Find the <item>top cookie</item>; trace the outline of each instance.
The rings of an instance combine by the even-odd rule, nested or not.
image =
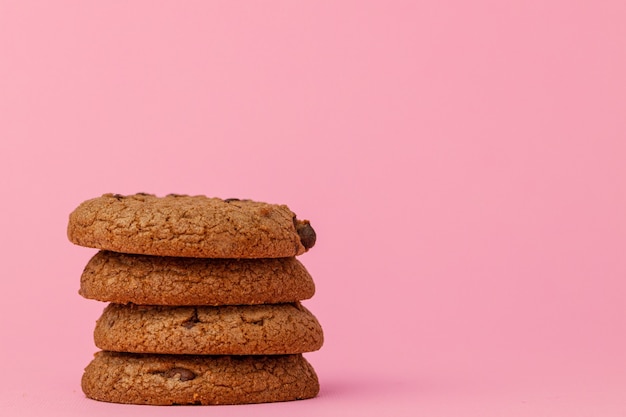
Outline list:
[[[270,204],[248,200],[210,198],[205,196],[169,195],[161,198],[150,194],[139,193],[134,195],[124,196],[117,194],[108,194],[83,202],[70,215],[68,227],[68,239],[77,245],[118,252],[147,255],[210,258],[274,258],[298,256],[314,246],[316,235],[308,220],[298,220],[287,206]]]

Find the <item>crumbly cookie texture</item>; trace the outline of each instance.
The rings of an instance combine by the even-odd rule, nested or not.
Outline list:
[[[316,237],[315,232],[307,220],[298,220],[293,212],[286,206],[246,200],[211,198],[204,196],[170,195],[163,197],[142,193],[132,195],[108,194],[83,202],[70,215],[67,232],[69,240],[78,245],[118,252],[149,255],[212,258],[268,258],[291,257],[302,254],[315,244]]]
[[[262,403],[305,399],[315,397],[319,391],[318,379],[311,365],[300,355],[244,356],[143,355],[127,353],[98,352],[85,370],[82,379],[82,388],[87,397],[97,400],[116,403],[162,405],[184,405],[188,404],[205,405]]]
[[[146,305],[237,305],[285,303],[308,299],[314,295],[315,285],[310,275],[302,264],[295,257],[262,259],[217,259],[149,256],[125,254],[107,251],[98,251],[87,264],[82,274],[79,293],[86,298],[122,304],[130,303]]]
[[[317,319],[301,303],[286,303],[286,304],[210,307],[206,306],[188,307],[176,307],[109,304],[97,322],[94,333],[94,340],[97,347],[103,350],[123,352],[173,354],[245,355],[262,354],[290,354],[316,351],[323,345],[323,331]]]

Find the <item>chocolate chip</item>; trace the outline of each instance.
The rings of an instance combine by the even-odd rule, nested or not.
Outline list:
[[[112,197],[118,199],[116,200],[121,200],[126,197],[125,196],[120,194],[113,194]]]
[[[294,217],[293,221],[297,232],[300,238],[302,244],[307,250],[311,248],[315,245],[316,239],[316,234],[309,221],[307,220],[298,220]]]
[[[176,367],[164,372],[162,375],[167,378],[174,378],[178,373],[180,382],[192,380],[196,378],[196,374],[192,371],[186,368]]]
[[[196,308],[195,307],[191,317],[182,323],[182,326],[188,329],[189,329],[193,328],[196,324],[200,322],[199,318],[198,317],[198,312]]]
[[[223,200],[224,202],[228,203],[236,201],[240,201],[240,199],[236,198],[228,198]]]

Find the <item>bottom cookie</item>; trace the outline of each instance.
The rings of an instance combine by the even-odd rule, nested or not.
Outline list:
[[[315,397],[319,391],[319,383],[314,370],[302,355],[238,356],[167,355],[151,354],[137,354],[100,351],[86,368],[82,378],[82,388],[87,397],[101,401],[130,404],[167,405],[187,405],[248,404],[297,400]]]

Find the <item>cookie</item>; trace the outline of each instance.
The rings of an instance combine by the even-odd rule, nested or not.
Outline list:
[[[125,254],[107,251],[99,251],[87,264],[82,274],[79,293],[86,298],[123,304],[130,303],[148,305],[213,305],[274,304],[309,299],[314,295],[315,285],[310,275],[302,264],[295,257],[262,259],[221,259],[166,257]]]
[[[97,352],[93,360],[86,368],[82,378],[82,388],[87,397],[101,401],[130,404],[169,405],[192,405],[243,404],[298,400],[315,397],[319,391],[318,379],[313,368],[302,355],[240,356],[149,355],[108,352]]]
[[[265,354],[290,354],[308,352],[317,350],[323,345],[323,332],[316,318],[300,303],[242,306],[210,306],[180,307],[109,304],[97,321],[94,333],[94,340],[97,347],[103,350],[123,352],[171,354],[246,355]]]
[[[205,196],[170,195],[163,197],[142,193],[128,196],[109,194],[83,202],[70,215],[67,232],[69,240],[78,245],[118,252],[149,255],[212,258],[268,258],[291,257],[302,254],[315,244],[316,234],[308,221],[296,219],[296,215],[286,206],[246,200],[210,198]]]

